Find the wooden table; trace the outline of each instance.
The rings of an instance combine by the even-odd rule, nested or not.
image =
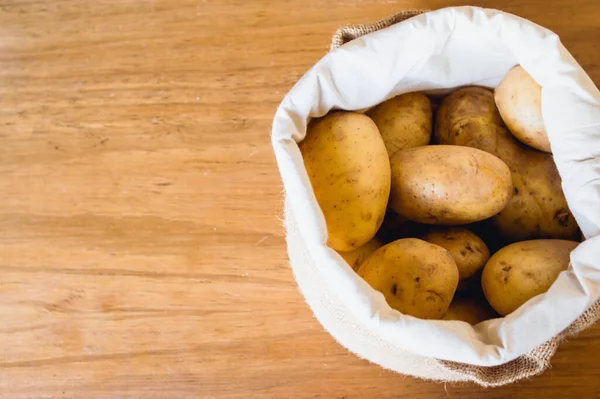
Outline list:
[[[298,78],[327,51],[331,34],[342,24],[372,21],[401,9],[441,7],[463,3],[459,1],[303,0],[150,0],[54,1],[0,0],[0,347],[0,398],[338,398],[555,397],[600,398],[600,326],[563,345],[553,361],[553,368],[542,376],[509,387],[484,390],[473,386],[430,383],[394,374],[350,354],[322,330],[299,293],[287,262],[281,219],[282,188],[270,145],[270,125],[277,105]],[[597,0],[515,1],[487,0],[474,3],[517,13],[555,31],[597,84],[600,80],[600,11]]]

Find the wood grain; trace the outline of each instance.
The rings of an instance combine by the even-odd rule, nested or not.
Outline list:
[[[372,21],[401,9],[453,6],[459,1],[295,0],[188,0],[0,1],[0,321],[0,398],[439,398],[454,397],[600,397],[600,327],[593,328],[560,348],[550,371],[539,377],[508,387],[484,390],[473,386],[430,383],[393,374],[357,358],[338,345],[316,322],[297,289],[288,265],[281,221],[281,185],[269,142],[270,125],[278,103],[299,77],[327,51],[331,34],[342,24]],[[599,46],[600,16],[597,0],[512,1],[488,0],[474,3],[516,13],[555,31],[596,83],[600,82]]]

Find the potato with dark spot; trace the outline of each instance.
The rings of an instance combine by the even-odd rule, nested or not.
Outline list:
[[[449,251],[456,263],[459,271],[459,279],[461,282],[473,276],[476,272],[484,267],[490,256],[488,248],[482,239],[467,229],[462,227],[449,227],[447,228],[437,228],[433,229],[423,236],[423,240],[442,247]]]
[[[538,151],[523,145],[508,131],[496,107],[492,91],[479,87],[469,87],[458,90],[446,97],[438,109],[434,135],[436,143],[470,147],[480,149],[496,156],[505,162],[511,170],[514,192],[509,204],[491,220],[501,237],[510,242],[541,238],[575,239],[578,227],[568,207],[561,185],[561,179],[550,154]]]
[[[478,324],[483,321],[495,318],[497,316],[491,308],[484,298],[477,298],[465,296],[457,296],[452,301],[446,313],[442,319],[445,320],[452,320],[463,321],[472,325]]]
[[[571,251],[577,247],[578,243],[574,241],[546,239],[519,242],[506,246],[493,255],[484,267],[481,282],[483,291],[489,303],[499,314],[506,316],[514,311],[530,299],[547,291],[558,276],[560,272],[568,268]]]
[[[520,66],[516,66],[505,75],[502,81],[494,91],[494,99],[503,120],[511,133],[522,143],[541,151],[551,152],[550,144],[544,124],[542,114],[541,101],[542,87]]]
[[[404,314],[425,319],[439,319],[445,314],[457,288],[459,274],[457,266],[449,252],[442,247],[414,238],[407,238],[395,241],[382,247],[376,251],[359,267],[358,274],[362,277],[375,289],[381,292],[390,306]]]
[[[398,151],[415,147],[428,145],[431,139],[432,127],[432,106],[428,97],[421,93],[417,92],[413,92],[400,95],[386,101],[373,108],[367,114],[376,124],[380,132],[387,149],[390,158]]]
[[[359,267],[369,256],[383,245],[381,241],[376,238],[374,238],[362,246],[354,250],[347,252],[338,252],[355,271],[357,271]]]
[[[306,138],[299,144],[307,172],[317,200],[325,218],[328,232],[328,245],[338,251],[351,251],[365,244],[374,237],[383,220],[386,211],[390,188],[390,165],[385,146],[375,123],[368,117],[362,114],[351,112],[333,112],[311,123],[308,128]]]
[[[414,148],[398,152],[391,160],[392,176],[392,185],[390,199],[390,207],[400,215],[418,223],[445,225],[455,225],[472,223],[486,219],[500,212],[506,205],[512,196],[513,190],[510,171],[505,163],[495,156],[477,149],[458,146],[439,145]]]

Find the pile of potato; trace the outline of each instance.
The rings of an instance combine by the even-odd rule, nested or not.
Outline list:
[[[337,111],[312,121],[300,146],[306,169],[327,224],[329,246],[337,251],[359,275],[384,296],[391,307],[405,314],[427,319],[461,320],[472,324],[512,312],[533,297],[548,290],[560,272],[568,267],[570,253],[578,244],[579,230],[564,197],[541,114],[541,87],[518,65],[510,71],[495,90],[475,86],[462,88],[443,98],[437,107],[428,96],[417,92],[400,95],[376,106],[365,114]]]

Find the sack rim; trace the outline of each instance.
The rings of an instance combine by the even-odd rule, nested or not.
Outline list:
[[[276,148],[283,144],[287,141],[286,145],[287,144],[292,144],[288,141],[291,139],[297,139],[294,137],[282,137],[278,135],[277,128],[277,123],[274,124],[273,133],[274,133],[272,138],[273,140],[273,144]],[[331,254],[325,254],[323,251],[327,252],[328,248],[327,249],[323,242],[319,242],[314,240],[312,240],[309,238],[307,239],[308,236],[303,232],[301,227],[301,235],[302,233],[304,239],[311,244],[311,246],[315,245],[320,246],[319,251],[318,250],[320,256],[327,256],[331,259]],[[300,173],[295,176],[300,178],[293,184],[297,184],[303,181],[306,185],[306,181],[305,179],[303,180],[303,177],[306,178],[306,176],[300,176],[303,174],[305,175],[305,171],[299,170],[295,171]],[[281,109],[284,109],[284,113],[286,106],[289,104],[285,104],[285,98],[284,101],[278,111],[278,115]],[[278,152],[276,149],[276,153],[278,160],[278,164],[280,167],[280,171],[281,169],[281,157],[277,154]],[[494,12],[499,13],[513,17],[512,15],[495,10],[489,10]],[[472,9],[481,9],[477,7],[459,7],[464,10],[465,8]],[[510,361],[515,359],[513,358],[514,359],[510,359],[506,360],[498,364],[505,364]],[[314,196],[311,198],[303,198],[303,200],[308,200],[312,199],[314,202]],[[288,179],[284,178],[284,184],[289,183]],[[589,309],[592,305],[593,307],[593,303],[589,304],[588,303],[587,309]],[[301,83],[302,81],[307,75],[305,75],[297,85]],[[297,147],[296,145],[296,150],[292,150],[297,152]],[[297,119],[294,123],[298,123]],[[302,211],[302,209],[298,209],[294,211],[298,210]],[[286,186],[286,191],[289,187]],[[536,24],[531,23],[530,24],[534,25]],[[274,122],[277,122],[277,118],[276,116],[276,121]],[[292,204],[293,207],[296,204]],[[490,367],[488,366],[483,366],[486,367]],[[313,194],[312,192],[309,194]]]

